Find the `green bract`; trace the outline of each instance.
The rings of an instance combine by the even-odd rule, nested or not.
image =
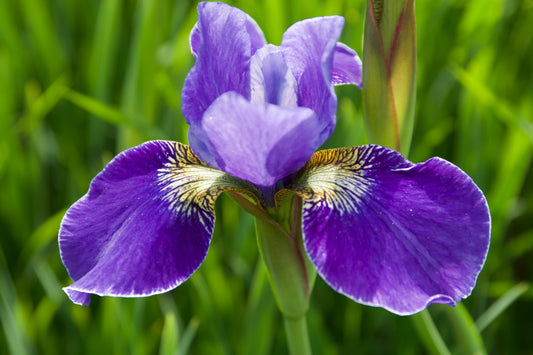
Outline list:
[[[372,142],[395,149],[407,155],[410,146],[416,97],[416,36],[414,6],[414,0],[395,0],[389,1],[368,0],[365,29],[363,79],[363,106],[368,138]]]

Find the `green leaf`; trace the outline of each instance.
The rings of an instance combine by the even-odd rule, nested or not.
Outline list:
[[[480,333],[488,326],[498,317],[515,301],[524,293],[529,289],[529,284],[524,282],[523,282],[516,285],[507,292],[500,298],[489,307],[478,319],[475,323],[477,328]]]
[[[65,93],[65,98],[77,106],[85,110],[95,116],[107,122],[120,127],[127,127],[134,130],[139,134],[145,135],[149,139],[155,139],[163,136],[159,129],[151,125],[137,115],[127,115],[116,108],[95,99],[72,90],[70,90]]]
[[[487,354],[480,334],[472,318],[465,307],[460,302],[455,308],[446,306],[442,307],[452,324],[452,328],[457,339],[462,353],[467,354]]]
[[[270,348],[274,339],[275,331],[276,309],[272,291],[271,292],[266,270],[262,261],[258,261],[251,283],[246,307],[245,316],[244,332],[240,354],[246,354],[267,355],[271,353]]]
[[[447,347],[434,323],[432,317],[427,309],[410,317],[418,333],[420,339],[424,345],[428,353],[435,355],[450,355],[451,353]]]
[[[170,312],[165,314],[165,318],[163,327],[161,337],[159,352],[160,355],[169,355],[176,354],[177,352],[179,337],[179,331],[177,322],[175,314]]]

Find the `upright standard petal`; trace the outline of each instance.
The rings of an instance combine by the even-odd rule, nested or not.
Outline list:
[[[302,226],[306,251],[321,277],[335,290],[363,304],[382,307],[398,314],[410,314],[420,311],[432,303],[454,304],[470,294],[487,255],[490,237],[490,216],[487,202],[481,191],[465,173],[449,162],[436,158],[414,165],[396,152],[384,147],[371,145],[318,152],[304,168],[302,174],[293,189],[304,199]]]
[[[294,24],[284,33],[281,45],[285,59],[289,68],[298,82],[298,105],[310,108],[317,113],[323,127],[321,136],[324,142],[331,134],[335,126],[335,119],[337,102],[332,82],[332,71],[334,54],[337,42],[343,29],[344,18],[337,16],[313,18],[301,21]]]
[[[319,130],[317,128],[319,124],[315,113],[310,109],[299,107],[281,107],[276,105],[266,104],[259,105],[248,102],[244,97],[232,92],[228,92],[217,99],[205,113],[202,128],[208,139],[208,150],[207,154],[215,157],[216,167],[229,174],[253,183],[261,187],[270,187],[286,176],[299,170],[309,160],[317,146]],[[202,159],[202,151],[199,155]],[[196,152],[193,145],[192,150]]]
[[[250,101],[253,103],[262,104],[267,103],[287,107],[297,107],[297,82],[286,64],[280,48],[273,45],[265,45],[262,49],[258,50],[251,59],[250,74],[251,80],[251,96]]]
[[[191,51],[196,58],[196,62],[186,78],[182,93],[182,110],[189,124],[196,124],[200,122],[204,112],[217,97],[228,91],[235,91],[248,98],[250,93],[249,65],[251,56],[266,43],[263,34],[255,22],[247,14],[240,10],[222,3],[214,2],[201,2],[198,6],[198,21],[192,31],[190,38]]]
[[[337,42],[333,58],[332,76],[331,79],[333,85],[344,85],[351,84],[355,85],[362,90],[362,62],[355,51],[343,43]]]
[[[214,224],[214,201],[221,192],[242,187],[246,190],[249,185],[206,165],[195,156],[188,147],[179,143],[166,141],[151,141],[117,155],[91,183],[88,193],[74,204],[67,212],[62,222],[59,234],[59,242],[61,257],[74,283],[64,289],[74,303],[88,305],[90,301],[89,294],[130,297],[145,296],[164,292],[176,287],[190,277],[203,261],[209,246]]]

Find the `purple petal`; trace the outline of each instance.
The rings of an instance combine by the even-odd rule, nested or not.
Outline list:
[[[191,32],[190,41],[191,50],[196,59],[195,64],[189,73],[185,81],[182,93],[182,110],[189,124],[198,123],[209,105],[221,94],[228,91],[235,91],[248,98],[250,93],[249,65],[251,56],[266,43],[263,34],[257,25],[247,14],[240,10],[222,3],[212,2],[201,2],[198,6],[198,21]]]
[[[188,147],[179,143],[164,141],[152,141],[130,149],[120,154],[92,181],[88,193],[74,204],[67,212],[62,222],[59,234],[59,244],[62,259],[74,283],[64,289],[73,302],[88,305],[90,301],[89,294],[130,297],[151,295],[164,292],[174,288],[186,280],[200,266],[206,255],[213,230],[214,216],[214,200],[225,188],[219,182],[224,173],[207,166],[194,156]]]
[[[486,258],[490,237],[490,216],[487,203],[483,194],[470,178],[456,166],[439,158],[433,158],[423,163],[414,165],[395,151],[379,146],[362,146],[315,153],[294,190],[304,198],[303,217],[303,232],[306,251],[321,277],[335,290],[363,304],[379,306],[401,315],[418,312],[432,303],[444,303],[453,305],[470,294]]]
[[[297,107],[297,84],[295,79],[286,64],[280,48],[272,45],[266,45],[255,53],[251,61],[250,71],[251,83],[251,102],[260,104],[267,103],[288,107]]]
[[[202,127],[207,138],[203,143],[208,142],[208,151],[202,151],[202,147],[191,146],[193,150],[202,159],[203,155],[212,156],[216,162],[214,166],[229,174],[263,187],[270,187],[282,178],[297,171],[306,163],[320,143],[318,139],[319,132],[317,118],[314,112],[310,109],[298,107],[294,108],[284,107],[268,104],[259,105],[248,102],[244,97],[232,92],[228,92],[216,100],[205,113]]]
[[[323,127],[322,137],[324,141],[330,136],[335,126],[335,118],[337,102],[333,86],[331,82],[334,52],[344,24],[344,18],[336,16],[314,18],[298,22],[293,25],[284,33],[281,45],[287,65],[298,82],[298,105],[310,108],[317,113]]]
[[[351,84],[355,85],[361,89],[362,87],[362,61],[354,50],[342,43],[338,42],[335,49],[333,60],[332,75],[331,79],[333,85],[342,85]]]

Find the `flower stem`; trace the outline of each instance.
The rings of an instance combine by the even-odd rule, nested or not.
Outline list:
[[[235,201],[256,217],[256,230],[258,246],[262,259],[267,270],[274,295],[279,309],[283,316],[289,350],[291,355],[305,355],[312,354],[308,336],[305,316],[309,306],[309,299],[316,272],[309,264],[304,254],[301,227],[301,200],[292,195],[276,200],[275,206],[263,209],[250,203],[237,194],[231,194]]]
[[[308,307],[309,297],[309,280],[306,270],[305,262],[302,262],[297,243],[292,239],[276,224],[256,218],[256,229],[259,248],[266,267],[269,273],[271,284],[279,309],[283,315],[286,333],[290,354],[295,355],[306,355],[311,353],[305,315]]]
[[[290,354],[295,355],[308,355],[312,354],[307,329],[306,317],[304,316],[297,319],[289,318],[284,316],[284,321],[287,340]]]

